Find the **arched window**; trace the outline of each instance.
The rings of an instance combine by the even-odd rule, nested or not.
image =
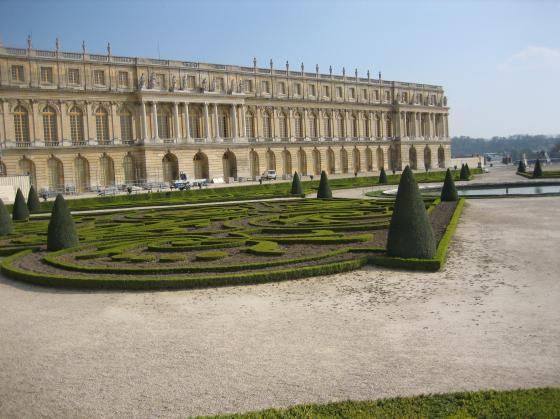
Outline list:
[[[99,163],[100,171],[100,179],[99,177],[100,186],[104,187],[113,186],[115,183],[115,179],[114,164],[113,159],[105,153],[100,157]]]
[[[157,121],[158,125],[158,134],[160,138],[167,139],[171,138],[171,117],[170,113],[160,107],[158,107]]]
[[[269,112],[265,111],[263,115],[263,137],[271,140],[272,136],[271,117]]]
[[[341,113],[337,113],[336,117],[337,121],[337,134],[338,138],[342,138],[345,136],[344,133],[345,129],[344,125],[344,121],[343,117]]]
[[[124,156],[123,160],[124,178],[126,184],[130,184],[135,182],[136,180],[136,173],[135,168],[134,159],[130,152],[128,154]]]
[[[358,136],[358,121],[357,117],[353,115],[352,118],[352,137],[357,138]]]
[[[43,123],[44,135],[44,140],[46,145],[58,145],[57,121],[56,120],[56,111],[50,106],[46,106],[42,112]]]
[[[70,109],[69,115],[70,117],[70,130],[71,140],[73,145],[77,145],[83,142],[84,140],[83,112],[77,107],[75,106]]]
[[[90,189],[90,176],[89,163],[87,159],[82,156],[78,155],[74,161],[74,180],[77,192],[84,192]]]
[[[103,108],[99,107],[95,113],[96,121],[96,129],[97,139],[100,144],[107,143],[109,142],[109,132],[108,119],[108,115],[107,111]]]
[[[376,128],[376,136],[377,138],[381,138],[382,136],[382,122],[380,117],[378,116],[376,116],[376,122],[375,120]]]
[[[50,191],[54,191],[61,192],[64,190],[64,183],[63,164],[59,159],[55,157],[50,157],[47,162],[48,180],[48,186]]]
[[[226,138],[230,137],[229,122],[229,118],[228,114],[224,110],[220,110],[218,114],[218,122],[219,136],[222,138]]]
[[[327,138],[331,138],[333,135],[332,124],[332,120],[331,115],[327,114],[326,113],[324,120],[324,127],[325,135]]]
[[[120,113],[121,137],[123,144],[129,144],[133,142],[132,121],[132,114],[127,108],[123,108]]]
[[[297,111],[294,115],[294,120],[295,136],[298,138],[303,138],[304,136],[303,132],[302,117],[300,113],[298,112]]]
[[[387,117],[386,122],[386,137],[393,137],[392,124],[391,118],[389,117]]]
[[[198,110],[194,109],[193,111],[189,113],[189,125],[190,137],[193,138],[202,138],[201,119],[201,114]]]
[[[255,138],[254,121],[254,117],[253,113],[249,111],[245,115],[245,134],[247,138]]]
[[[15,138],[17,143],[21,144],[25,144],[30,142],[28,111],[22,106],[20,105],[15,108],[13,113],[14,117]]]
[[[370,121],[369,117],[365,116],[363,119],[364,128],[363,131],[365,137],[367,138],[371,137],[370,126]]]
[[[287,119],[286,115],[284,112],[280,112],[279,115],[279,134],[281,138],[288,138]]]
[[[308,117],[309,119],[309,137],[313,138],[317,138],[318,137],[317,128],[317,119],[315,115],[316,114],[310,113]]]

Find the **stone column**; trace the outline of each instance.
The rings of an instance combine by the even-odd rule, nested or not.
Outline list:
[[[449,136],[448,118],[448,114],[445,114],[444,121],[444,133],[446,138],[450,137]]]
[[[239,137],[244,138],[246,137],[246,112],[245,105],[241,105],[241,113],[240,130]]]
[[[232,103],[231,108],[232,130],[232,136],[234,143],[238,135],[237,116],[236,105]]]
[[[173,113],[174,119],[174,121],[175,137],[177,141],[178,142],[180,138],[180,127],[178,109],[178,103],[176,102],[174,102],[174,110],[173,108],[174,114]]]
[[[186,133],[185,137],[187,140],[188,143],[191,140],[190,131],[189,109],[188,102],[184,102],[185,116],[185,127]]]
[[[142,143],[144,143],[147,139],[147,122],[146,109],[146,105],[144,101],[142,101],[141,104],[141,115]]]
[[[433,120],[433,115],[432,113],[428,113],[428,136],[430,139],[434,137]]]
[[[215,132],[215,136],[216,142],[221,142],[221,139],[219,130],[218,111],[218,104],[214,104],[214,117],[215,121],[214,122]]]
[[[308,138],[308,117],[307,119],[308,113],[306,112],[308,112],[307,108],[304,108],[302,116],[302,122],[301,120],[302,126],[302,134],[304,138]]]
[[[59,144],[64,146],[64,134],[65,120],[64,115],[66,114],[65,111],[68,112],[68,108],[65,103],[60,102],[60,140]]]
[[[210,129],[209,120],[208,103],[205,102],[204,105],[204,112],[205,134],[206,142],[210,142],[211,140]]]
[[[159,138],[158,128],[157,113],[157,104],[154,100],[152,103],[152,108],[153,116],[152,114],[153,124],[153,139],[155,143]]]
[[[385,138],[386,124],[385,118],[386,118],[385,112],[381,111],[379,116],[380,120],[380,129],[378,134],[379,138]]]

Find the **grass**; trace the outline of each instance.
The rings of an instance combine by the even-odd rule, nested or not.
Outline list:
[[[261,419],[330,418],[502,418],[560,418],[560,389],[554,388],[535,389],[504,391],[489,391],[466,392],[393,398],[373,401],[348,401],[324,404],[314,404],[300,405],[285,409],[269,409],[255,412],[207,417],[217,419]]]
[[[560,178],[560,171],[554,171],[550,170],[550,171],[543,170],[543,175],[537,178],[537,179],[556,178]],[[519,175],[526,178],[533,179],[533,172],[517,172],[517,175]]]
[[[185,191],[173,191],[146,193],[130,195],[123,195],[74,199],[67,200],[67,204],[70,210],[75,211],[83,210],[112,209],[131,207],[156,206],[235,201],[275,198],[284,198],[293,197],[290,192],[291,184],[287,183],[266,183],[262,185],[244,185],[229,187],[204,189],[200,190],[196,189]],[[343,189],[378,186],[378,176],[367,176],[365,177],[354,177],[329,179],[331,189]],[[445,171],[433,171],[431,172],[419,172],[415,174],[416,182],[443,182],[445,175]],[[302,186],[305,194],[315,193],[319,185],[319,180],[302,181]],[[34,213],[48,212],[52,210],[53,201],[41,202],[41,209]],[[388,185],[400,183],[400,174],[388,175]],[[481,169],[472,169],[472,173],[481,173]],[[458,179],[459,171],[453,171],[454,177]],[[11,205],[7,205],[8,211],[11,211]]]

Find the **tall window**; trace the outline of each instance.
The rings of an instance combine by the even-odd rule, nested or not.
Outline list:
[[[252,92],[252,81],[247,79],[243,81],[243,91],[246,92]]]
[[[14,117],[15,137],[17,143],[29,143],[30,139],[29,130],[29,126],[28,111],[22,106],[20,105],[15,108],[13,113]]]
[[[220,111],[218,114],[218,122],[219,136],[222,138],[226,138],[230,137],[228,122],[228,116],[224,111]]]
[[[245,115],[245,133],[246,137],[250,138],[254,138],[255,137],[254,128],[254,117],[252,113],[253,112],[247,112]]]
[[[389,137],[393,137],[392,128],[392,122],[390,118],[391,117],[387,117],[386,122],[386,136]]]
[[[56,113],[54,109],[50,106],[46,106],[43,110],[42,114],[43,120],[44,135],[44,139],[46,144],[57,145],[52,143],[58,143],[57,132]]]
[[[385,91],[385,100],[386,102],[390,102],[390,93],[389,91]]]
[[[93,81],[94,85],[103,86],[105,85],[105,74],[103,70],[94,70],[93,75]]]
[[[342,114],[338,113],[336,116],[337,122],[337,136],[340,138],[344,137],[344,120]]]
[[[22,65],[12,65],[11,68],[11,76],[13,81],[21,82],[25,81],[24,70],[24,66]]]
[[[358,136],[358,119],[355,117],[357,116],[352,116],[352,137],[357,138]]]
[[[53,82],[53,71],[52,67],[41,67],[40,70],[40,79],[42,83],[52,84]]]
[[[294,116],[294,120],[295,136],[298,138],[303,138],[304,136],[303,132],[302,117],[300,113],[296,112]]]
[[[279,133],[281,138],[287,138],[288,136],[287,123],[287,118],[285,113],[283,112],[282,111],[279,115]]]
[[[279,82],[278,85],[278,90],[280,94],[286,94],[286,87],[284,82]]]
[[[331,115],[326,114],[324,120],[324,128],[325,136],[329,138],[331,138],[333,135],[332,126],[332,122]]]
[[[75,145],[79,143],[84,141],[83,119],[83,115],[82,111],[78,108],[74,106],[71,109],[69,113],[70,119],[70,131],[72,143]]]
[[[312,96],[316,96],[316,86],[314,84],[310,84],[312,85],[309,85],[309,95]]]
[[[323,96],[325,97],[329,97],[329,86],[323,86]]]
[[[271,116],[270,116],[269,112],[264,112],[263,117],[263,137],[268,139],[272,138],[272,137]]]
[[[109,141],[108,113],[104,108],[99,107],[96,112],[95,117],[96,115],[96,129],[97,139],[99,143],[105,143]]]
[[[74,69],[68,69],[68,83],[76,85],[76,84],[80,84],[80,76],[79,69],[72,68]]]
[[[118,77],[118,82],[120,87],[129,87],[129,73],[124,71],[120,71]]]
[[[342,98],[342,87],[337,87],[336,92],[337,92],[336,96],[338,97],[336,98]]]
[[[120,114],[121,135],[123,143],[127,144],[133,142],[132,125],[132,115],[128,109],[123,109]]]
[[[355,99],[355,90],[354,88],[350,88],[349,94],[350,92],[350,98]]]
[[[193,138],[201,138],[202,136],[201,126],[200,121],[201,118],[200,113],[198,110],[193,110],[193,111],[189,113],[189,126],[190,136]]]
[[[160,108],[158,111],[157,119],[158,127],[158,133],[159,137],[164,139],[171,138],[171,132],[170,115],[164,111]]]
[[[220,77],[214,78],[215,82],[216,91],[224,91],[224,79]]]
[[[362,92],[362,98],[365,100],[369,99],[368,98],[367,89],[363,89]]]
[[[313,138],[317,138],[318,137],[317,132],[317,120],[316,116],[312,113],[310,113],[309,115],[308,113],[309,125],[309,137]]]
[[[270,86],[269,81],[264,80],[263,82],[262,80],[262,89],[263,93],[270,93]]]
[[[366,137],[371,137],[370,126],[370,120],[367,116],[363,118],[364,126],[364,130],[363,130],[365,138]]]
[[[300,83],[296,83],[294,86],[294,94],[300,96],[301,96],[301,85]]]
[[[185,86],[189,89],[191,89],[195,88],[196,83],[196,79],[195,76],[191,75],[190,75],[188,76],[187,77],[187,86]]]

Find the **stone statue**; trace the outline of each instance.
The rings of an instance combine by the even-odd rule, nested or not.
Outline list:
[[[144,89],[145,83],[145,77],[143,72],[140,77],[138,85],[139,89],[140,90]]]
[[[156,78],[154,73],[151,73],[148,84],[148,88],[150,89],[154,89],[156,86]]]
[[[211,85],[211,91],[216,91],[216,81],[217,80],[213,79]]]
[[[447,106],[447,98],[445,95],[443,98],[443,106]]]
[[[205,77],[202,81],[201,85],[202,91],[206,91],[207,89],[207,81]]]
[[[176,81],[176,77],[174,74],[172,77],[170,90],[173,91],[175,91],[177,83]]]
[[[182,90],[185,90],[187,88],[186,77],[187,76],[183,75],[182,78],[181,86],[182,84]]]
[[[241,93],[243,92],[243,83],[241,79],[239,82],[238,88],[238,92]]]

